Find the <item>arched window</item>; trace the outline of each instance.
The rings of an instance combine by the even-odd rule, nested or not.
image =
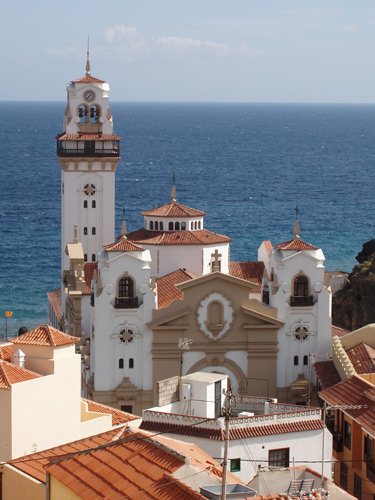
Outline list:
[[[159,227],[159,228],[162,232],[163,228],[163,223],[161,220]]]
[[[193,230],[194,228],[194,222],[191,222],[190,225],[190,229]]]
[[[197,229],[197,221],[195,221],[194,226],[195,229]]]
[[[134,360],[133,358],[129,358],[129,369],[133,369],[134,367]]]
[[[86,235],[88,234],[88,228],[86,227],[84,227],[83,234]]]
[[[120,358],[119,361],[119,369],[123,369],[124,367],[124,362],[123,358]]]
[[[96,228],[94,227],[92,227],[92,235],[96,235]]]
[[[181,222],[181,230],[185,231],[186,229],[186,222]]]
[[[97,123],[99,119],[100,114],[98,105],[95,104],[90,107],[90,119],[91,123]]]
[[[88,208],[88,201],[86,200],[84,200],[83,206],[84,208]]]
[[[96,260],[96,255],[94,252],[92,255],[92,262],[95,262]]]
[[[96,200],[92,200],[92,208],[96,208]]]
[[[78,109],[78,114],[80,122],[81,123],[87,123],[87,118],[88,112],[87,107],[83,104],[81,104]]]
[[[118,297],[121,298],[130,298],[134,297],[134,284],[132,279],[128,277],[124,277],[119,280],[118,289]]]
[[[308,295],[308,279],[305,275],[300,275],[295,278],[294,283],[294,296],[297,297],[307,297]]]
[[[198,229],[201,229],[201,221],[198,221]]]
[[[308,355],[304,355],[303,360],[303,362],[304,366],[308,366]]]
[[[180,224],[181,223],[177,222],[175,224],[175,228],[176,232],[178,230],[180,230]]]
[[[295,355],[294,358],[294,366],[298,366],[299,363],[299,359],[297,355]]]
[[[159,228],[159,226],[158,221],[155,221],[155,230],[158,230]]]
[[[173,222],[169,222],[169,226],[168,227],[170,231],[173,231],[174,226]]]
[[[149,229],[152,230],[154,229],[154,226],[153,221],[150,221],[149,225]]]

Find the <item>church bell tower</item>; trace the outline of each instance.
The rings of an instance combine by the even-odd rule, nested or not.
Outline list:
[[[89,56],[88,50],[85,76],[70,82],[67,86],[67,104],[64,117],[64,131],[57,136],[57,154],[61,168],[61,213],[62,223],[61,246],[62,272],[68,268],[68,259],[65,253],[66,244],[74,240],[74,225],[78,230],[78,240],[82,242],[85,262],[95,262],[104,245],[114,242],[115,200],[115,172],[120,158],[120,138],[113,133],[112,113],[109,104],[109,84],[91,75]]]

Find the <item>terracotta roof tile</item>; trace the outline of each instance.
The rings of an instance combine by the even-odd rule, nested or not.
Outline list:
[[[331,330],[332,336],[336,336],[340,337],[345,335],[349,333],[350,333],[349,330],[346,329],[338,326],[332,325]]]
[[[89,411],[112,415],[112,425],[118,425],[126,423],[134,420],[139,418],[141,418],[137,416],[102,404],[90,400],[82,399],[86,402]]]
[[[93,141],[97,140],[106,141],[116,141],[121,140],[119,136],[115,134],[88,133],[84,133],[70,134],[64,132],[56,136],[56,139],[60,141]]]
[[[158,308],[168,307],[172,301],[177,300],[182,300],[183,294],[180,290],[177,289],[175,285],[192,279],[198,276],[189,272],[184,269],[179,269],[171,273],[161,277],[156,280],[157,294],[158,304]]]
[[[229,275],[239,278],[258,284],[258,291],[260,291],[264,272],[264,262],[254,262],[249,261],[245,262],[229,262]]]
[[[9,343],[0,345],[0,360],[11,362],[12,355],[13,353],[13,345],[11,342],[9,339]]]
[[[0,360],[0,389],[10,389],[12,385],[17,383],[22,382],[40,377],[41,375],[26,369],[22,368],[7,361]]]
[[[91,74],[86,74],[86,75],[77,79],[72,81],[74,83],[107,83],[103,80],[102,80],[90,75]]]
[[[108,252],[127,252],[132,251],[143,252],[144,250],[143,248],[137,245],[136,245],[127,239],[128,238],[121,237],[120,240],[114,243],[106,245],[102,248]]]
[[[319,248],[298,238],[293,239],[276,245],[277,250],[292,251],[316,250]]]
[[[354,368],[358,374],[375,373],[375,350],[366,344],[361,343],[346,351],[349,358],[352,363]]]
[[[84,286],[83,295],[90,295],[91,293],[91,282],[93,277],[94,271],[98,270],[98,266],[97,262],[84,263],[85,288]]]
[[[78,338],[66,334],[48,325],[41,325],[30,331],[18,337],[17,337],[12,340],[13,344],[28,345],[49,346],[54,347],[78,343],[79,339]]]
[[[207,245],[231,242],[230,238],[226,236],[214,233],[206,229],[193,231],[150,231],[142,228],[127,235],[128,239],[135,243],[153,245]]]
[[[341,380],[339,373],[338,373],[332,360],[317,362],[314,365],[317,377],[319,380],[322,389],[324,390],[340,382]]]
[[[246,438],[301,432],[322,429],[322,421],[319,419],[303,420],[290,423],[271,424],[259,426],[230,427],[229,440],[237,440]],[[221,429],[207,428],[198,425],[190,426],[179,425],[161,421],[155,422],[143,420],[140,426],[141,429],[153,432],[168,433],[206,439],[223,441],[225,438],[224,433]]]
[[[354,376],[319,393],[320,397],[329,404],[350,405],[362,405],[361,409],[343,409],[344,412],[349,415],[368,432],[373,435],[375,434],[375,386],[358,376]]]
[[[47,293],[48,301],[51,306],[58,321],[61,321],[62,317],[62,309],[61,292],[61,288],[56,290]]]
[[[194,209],[180,203],[173,201],[173,202],[166,204],[150,210],[143,211],[142,214],[146,216],[169,217],[200,217],[205,215],[205,212]]]

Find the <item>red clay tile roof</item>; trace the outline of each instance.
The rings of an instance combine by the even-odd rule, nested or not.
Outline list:
[[[89,411],[112,415],[112,425],[117,425],[124,424],[133,420],[141,418],[137,416],[102,404],[90,400],[82,399],[82,400],[86,402]]]
[[[20,336],[12,339],[13,344],[47,346],[54,347],[78,343],[79,338],[68,335],[48,325],[41,325],[30,331]]]
[[[60,141],[93,141],[97,140],[106,141],[116,141],[121,140],[119,136],[115,134],[88,133],[84,133],[70,134],[64,132],[56,136],[56,139]]]
[[[72,81],[72,83],[106,83],[105,81],[92,76],[90,74],[86,74],[86,75],[77,79]]]
[[[293,239],[276,245],[277,250],[294,251],[315,250],[319,250],[317,249],[319,248],[298,238]]]
[[[230,242],[231,240],[229,237],[219,234],[214,233],[206,229],[193,231],[169,231],[165,232],[161,231],[150,231],[142,228],[127,235],[128,239],[135,243],[153,245],[207,245]]]
[[[200,217],[205,215],[205,212],[194,209],[180,203],[173,201],[173,202],[166,204],[150,210],[143,211],[142,214],[146,216],[169,217]]]
[[[183,294],[180,290],[177,289],[175,285],[192,279],[198,277],[189,272],[184,269],[179,269],[171,273],[161,277],[156,280],[158,307],[159,309],[165,307],[169,306],[173,300],[182,300]]]
[[[347,414],[352,418],[370,434],[375,435],[375,386],[358,376],[354,376],[319,393],[319,396],[330,405],[362,405],[361,409],[342,409],[343,412]]]
[[[13,352],[13,344],[11,343],[6,344],[0,345],[0,360],[11,362],[11,360]],[[8,341],[11,342],[11,340]]]
[[[313,419],[311,420],[302,420],[290,423],[268,424],[260,426],[237,427],[231,426],[229,434],[229,440],[236,440],[255,437],[301,432],[322,429],[323,425],[321,419]],[[205,428],[199,425],[187,426],[158,421],[158,422],[143,420],[139,429],[153,432],[174,434],[206,439],[223,441],[225,438],[224,431],[220,429],[209,428]]]
[[[7,361],[0,360],[0,389],[10,389],[12,385],[17,383],[22,382],[40,377],[41,375],[26,369],[22,368]]]
[[[143,498],[172,500],[178,498],[179,500],[204,499],[204,497],[172,475],[184,465],[187,458],[147,437],[142,433],[129,433],[129,438],[119,443],[112,443],[99,449],[57,459],[47,467],[47,471],[83,500],[97,498],[126,498],[130,499]]]
[[[121,237],[120,240],[114,243],[106,245],[102,248],[108,252],[127,252],[132,251],[143,252],[144,250],[143,248],[130,242],[127,238]]]
[[[349,330],[346,329],[338,326],[332,325],[331,330],[332,336],[336,336],[340,337],[345,335],[349,333]]]
[[[375,373],[375,350],[366,344],[361,343],[346,351],[349,358],[352,363],[355,370],[358,374]]]
[[[58,290],[51,291],[47,293],[48,301],[51,306],[58,321],[61,321],[62,317],[62,308],[61,293],[61,289],[56,289]]]
[[[15,459],[9,463],[16,468],[43,483],[46,483],[46,473],[45,468],[50,462],[51,458],[62,456],[68,454],[98,447],[110,442],[112,442],[122,437],[124,428],[117,428],[107,432],[56,447],[47,450],[23,457]]]
[[[93,276],[95,270],[97,270],[98,266],[97,262],[84,263],[85,288],[84,286],[83,295],[90,295],[91,293],[91,283]]]
[[[322,390],[324,390],[340,382],[341,380],[339,373],[338,373],[332,360],[317,362],[314,365],[314,367],[317,377],[319,380]]]
[[[245,262],[229,262],[229,275],[239,278],[258,284],[259,292],[261,287],[264,270],[264,262],[254,262],[249,261]]]

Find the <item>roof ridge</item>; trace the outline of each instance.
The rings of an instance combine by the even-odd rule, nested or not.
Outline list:
[[[1,372],[5,380],[5,382],[9,389],[11,387],[11,383],[9,378],[7,374],[5,369],[4,368],[4,364],[5,366],[5,367],[9,364],[12,364],[4,360],[0,360],[0,366]]]

